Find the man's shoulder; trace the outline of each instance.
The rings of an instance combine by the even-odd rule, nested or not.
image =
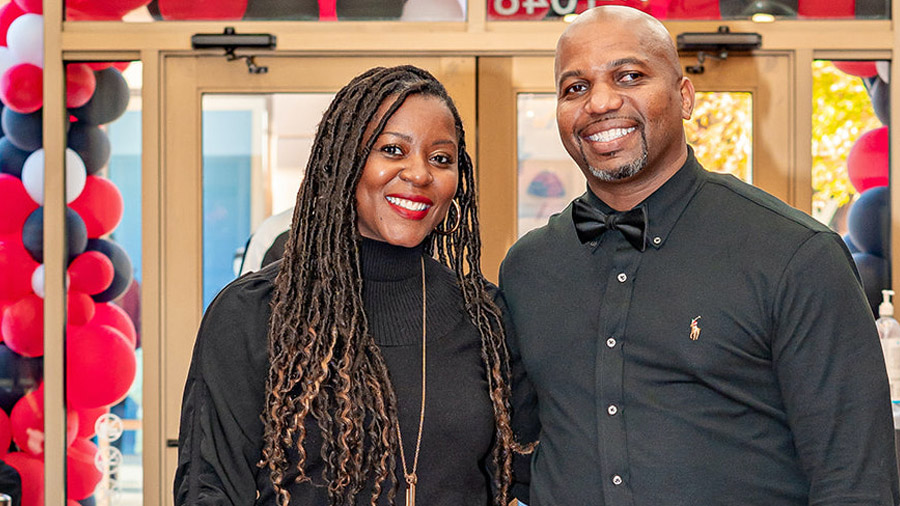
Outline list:
[[[829,228],[806,213],[793,207],[762,189],[742,181],[733,176],[724,174],[710,173],[707,181],[709,188],[715,193],[713,197],[719,206],[727,207],[737,206],[745,220],[752,220],[764,219],[789,229],[794,229],[799,232],[832,232]]]
[[[575,237],[574,226],[572,220],[571,203],[560,212],[552,215],[546,224],[528,232],[516,241],[508,252],[507,258],[523,256],[529,257],[538,254],[544,253],[564,246],[571,241],[566,240]]]

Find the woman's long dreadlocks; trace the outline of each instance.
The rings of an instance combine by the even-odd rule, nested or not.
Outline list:
[[[370,150],[390,117],[410,94],[422,94],[441,98],[454,116],[458,138],[459,183],[455,197],[460,205],[461,216],[447,216],[449,224],[461,220],[458,229],[449,235],[431,234],[426,240],[426,252],[455,271],[468,315],[481,335],[481,348],[496,427],[493,456],[496,503],[505,505],[511,480],[512,452],[528,451],[514,442],[509,415],[509,367],[500,312],[488,293],[480,268],[480,240],[472,162],[465,150],[463,126],[458,111],[442,85],[428,72],[412,66],[374,68],[356,77],[336,95],[320,123],[294,212],[292,228],[279,274],[276,278],[269,332],[269,356],[263,457],[282,506],[290,502],[288,471],[292,465],[299,473],[296,481],[310,480],[304,471],[306,459],[305,445],[307,417],[315,418],[323,440],[321,454],[326,466],[323,475],[332,505],[354,504],[363,487],[371,486],[371,505],[375,505],[385,488],[392,505],[400,484],[395,474],[399,443],[394,429],[398,414],[397,399],[383,358],[369,331],[363,304],[355,191]],[[367,138],[366,130],[383,102],[394,100]],[[288,458],[294,451],[299,454],[298,462]]]

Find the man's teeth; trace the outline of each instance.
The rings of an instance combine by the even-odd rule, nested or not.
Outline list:
[[[622,137],[634,131],[637,127],[632,127],[628,128],[616,128],[599,132],[588,137],[589,140],[595,142],[608,142]]]
[[[392,204],[412,211],[420,211],[428,209],[430,206],[427,204],[420,202],[415,202],[410,200],[394,197],[389,196],[385,199]]]

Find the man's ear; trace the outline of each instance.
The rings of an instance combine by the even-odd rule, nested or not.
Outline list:
[[[682,101],[682,116],[684,120],[689,120],[691,117],[695,102],[695,90],[693,85],[689,78],[682,76],[680,84],[680,90]]]

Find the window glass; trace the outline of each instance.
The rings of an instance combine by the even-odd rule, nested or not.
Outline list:
[[[288,2],[277,0],[231,0],[209,1],[159,0],[133,0],[117,3],[100,0],[71,0],[66,3],[66,19],[72,21],[99,21],[122,20],[130,22],[176,21],[181,20],[290,20],[331,22],[336,21],[464,21],[466,17],[466,0],[303,0]]]
[[[225,285],[242,273],[258,270],[265,263],[280,257],[278,238],[289,228],[293,206],[304,172],[318,122],[333,97],[331,93],[298,93],[290,94],[229,95],[209,94],[203,97],[203,293],[205,308]]]
[[[890,229],[889,204],[889,74],[889,61],[815,61],[813,65],[812,172],[813,197],[812,208],[814,217],[840,234],[851,251],[871,306],[876,309],[881,299],[881,290],[890,287],[889,233]]]
[[[890,15],[890,0],[678,0],[487,0],[488,21],[512,20],[523,21],[555,20],[578,14],[598,5],[623,5],[638,8],[662,20],[723,20],[752,19],[756,21],[773,21],[777,19],[888,19]]]
[[[546,223],[550,216],[563,210],[568,203],[586,190],[585,177],[566,152],[559,137],[555,119],[556,98],[553,93],[522,93],[517,97],[518,207],[518,233],[520,237],[529,231]],[[688,143],[695,147],[697,157],[708,170],[732,174],[748,182],[752,182],[752,94],[744,92],[697,92],[693,119],[684,123]]]

